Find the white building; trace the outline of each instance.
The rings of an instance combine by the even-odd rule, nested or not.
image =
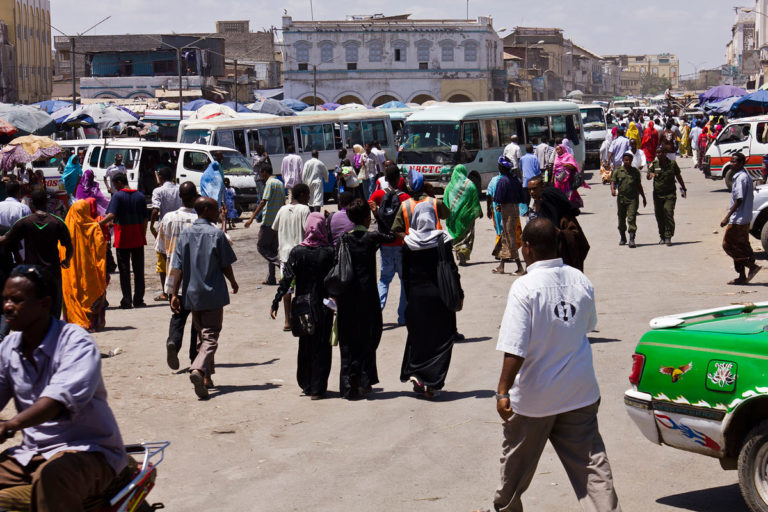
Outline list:
[[[743,9],[737,9],[735,19],[732,28],[732,37],[726,46],[726,61],[729,75],[733,78],[739,79],[742,75],[746,75],[757,71],[756,61],[754,58],[754,51],[756,48],[756,38],[755,34],[756,26],[756,15],[754,11],[750,10],[745,12]]]
[[[467,101],[506,99],[506,73],[503,60],[503,44],[493,28],[491,17],[480,17],[475,20],[410,20],[408,15],[387,17],[375,16],[348,16],[346,20],[332,21],[295,21],[289,16],[283,17],[284,93],[286,98],[296,98],[310,104],[315,102],[315,89],[317,105],[328,102],[378,105],[393,100],[420,103],[430,100]]]

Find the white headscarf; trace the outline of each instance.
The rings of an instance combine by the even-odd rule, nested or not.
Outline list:
[[[437,219],[433,204],[429,201],[423,201],[414,208],[412,220],[408,235],[403,239],[409,249],[415,251],[428,249],[436,247],[441,236],[445,244],[453,239],[447,232],[436,228],[437,223]]]

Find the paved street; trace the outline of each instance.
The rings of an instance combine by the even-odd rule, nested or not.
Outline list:
[[[456,345],[444,393],[432,402],[413,396],[409,386],[398,381],[406,330],[394,327],[396,304],[390,303],[384,313],[385,331],[378,354],[381,381],[371,399],[351,403],[338,398],[338,354],[335,350],[329,400],[312,401],[302,396],[294,378],[297,341],[267,314],[276,288],[258,286],[267,271],[264,260],[256,253],[256,227],[231,231],[239,261],[234,268],[241,290],[227,309],[217,359],[216,390],[208,402],[197,401],[186,373],[177,374],[166,367],[165,348],[169,308],[156,302],[145,310],[108,310],[106,331],[94,335],[104,354],[120,346],[122,353],[103,360],[104,377],[125,441],[171,440],[150,501],[163,501],[169,510],[389,511],[462,512],[490,504],[498,479],[502,433],[493,398],[502,360],[494,345],[512,276],[491,275],[492,224],[481,218],[471,266],[461,270],[466,295],[465,308],[458,316],[460,330],[468,339]],[[618,246],[614,198],[593,176],[591,189],[583,193],[586,206],[580,220],[592,246],[585,271],[594,284],[598,299],[599,329],[590,336],[602,395],[600,422],[624,511],[715,510],[746,511],[739,493],[736,473],[721,470],[716,460],[651,443],[641,436],[624,411],[623,399],[635,344],[655,315],[762,299],[768,271],[757,275],[754,285],[740,288],[724,284],[734,277],[731,262],[720,247],[722,232],[718,225],[729,202],[722,182],[706,182],[690,160],[683,160],[683,174],[689,188],[689,198],[677,202],[677,232],[673,247],[659,246],[651,204],[640,212],[637,249]],[[566,476],[551,447],[546,448],[524,502],[529,511],[575,511],[580,509]],[[147,248],[147,283],[152,293],[159,288],[154,272],[154,252]],[[109,299],[114,306],[119,303],[119,284],[114,274]],[[651,183],[644,181],[647,195],[651,200]],[[184,368],[187,338],[180,357]],[[398,297],[398,282],[389,297]]]

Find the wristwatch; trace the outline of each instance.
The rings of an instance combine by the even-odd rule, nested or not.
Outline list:
[[[510,397],[509,393],[503,394],[495,393],[495,396],[497,401],[501,399],[509,399]]]

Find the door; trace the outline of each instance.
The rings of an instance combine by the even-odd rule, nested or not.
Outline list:
[[[721,132],[708,152],[710,156],[710,171],[713,176],[718,177],[723,176],[724,171],[727,167],[734,153],[741,152],[749,159],[750,151],[750,141],[751,123],[731,123]]]
[[[199,188],[201,175],[210,164],[211,160],[207,153],[203,151],[191,150],[184,150],[182,156],[179,160],[177,166],[177,175],[180,182],[187,181],[191,181]]]

